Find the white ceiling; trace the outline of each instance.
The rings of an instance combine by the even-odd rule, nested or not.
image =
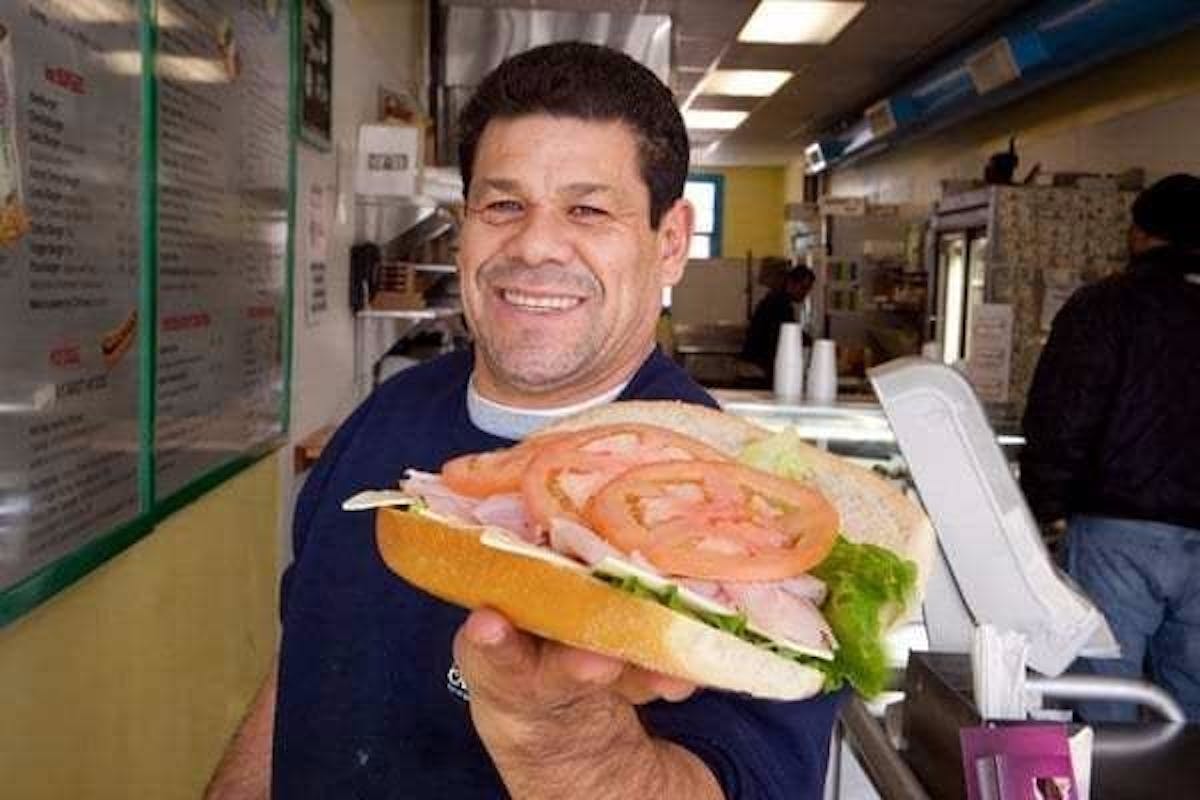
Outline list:
[[[784,163],[801,155],[805,146],[819,134],[853,118],[909,76],[1031,2],[1023,0],[868,0],[866,9],[829,45],[753,45],[736,42],[737,34],[756,6],[758,0],[452,0],[445,4],[598,12],[671,14],[673,21],[673,63],[670,86],[683,105],[706,73],[712,68],[787,69],[797,73],[777,93],[765,100],[697,95],[689,107],[700,109],[741,109],[753,112],[737,130],[725,133],[694,132],[696,155],[705,163]]]

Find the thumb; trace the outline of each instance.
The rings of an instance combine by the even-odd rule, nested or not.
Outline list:
[[[485,689],[502,673],[509,676],[529,673],[536,665],[537,656],[535,643],[532,638],[519,631],[504,617],[493,609],[481,608],[472,612],[455,637],[454,646],[454,656],[471,689]]]

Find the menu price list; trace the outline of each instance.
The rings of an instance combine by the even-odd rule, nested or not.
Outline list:
[[[139,507],[137,464],[138,371],[133,347],[138,326],[141,71],[136,0],[92,0],[87,4],[56,0],[18,0],[0,5],[0,326],[6,345],[0,355],[0,517],[0,591],[137,515]]]
[[[283,372],[282,335],[287,244],[288,162],[288,34],[283,4],[221,0],[162,0],[159,4],[159,251],[156,431],[156,493],[164,498],[238,455],[282,434]]]

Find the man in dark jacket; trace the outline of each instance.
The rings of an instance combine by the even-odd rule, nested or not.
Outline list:
[[[1130,242],[1131,260],[1127,271],[1079,290],[1060,311],[1036,371],[1023,424],[1028,444],[1021,458],[1021,485],[1038,520],[1067,529],[1067,570],[1107,615],[1124,653],[1120,660],[1080,660],[1079,671],[1155,680],[1182,704],[1191,722],[1200,721],[1200,284],[1200,178],[1174,174],[1144,191],[1134,203]],[[1108,703],[1086,703],[1078,709],[1088,720],[1134,719],[1135,708]]]

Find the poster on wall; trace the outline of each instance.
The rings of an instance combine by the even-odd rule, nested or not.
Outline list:
[[[305,228],[307,232],[306,242],[305,305],[305,317],[307,326],[318,326],[328,314],[329,306],[328,290],[329,234],[327,227],[332,216],[327,199],[334,193],[319,183],[313,183],[308,187]]]
[[[285,3],[232,0],[158,0],[158,288],[155,477],[156,497],[165,498],[241,455],[282,436],[283,353],[288,225],[288,29]]]
[[[973,307],[970,332],[970,350],[967,361],[966,374],[981,401],[987,403],[1005,403],[1009,401],[1013,343],[1014,310],[1012,305],[983,303]]]
[[[329,150],[332,141],[333,37],[333,14],[326,0],[301,0],[301,18],[299,130],[302,140],[322,150]]]
[[[139,368],[137,353],[140,257],[141,65],[137,0],[10,0],[0,5],[0,341],[0,546],[0,592],[136,517],[139,512],[138,454]]]

